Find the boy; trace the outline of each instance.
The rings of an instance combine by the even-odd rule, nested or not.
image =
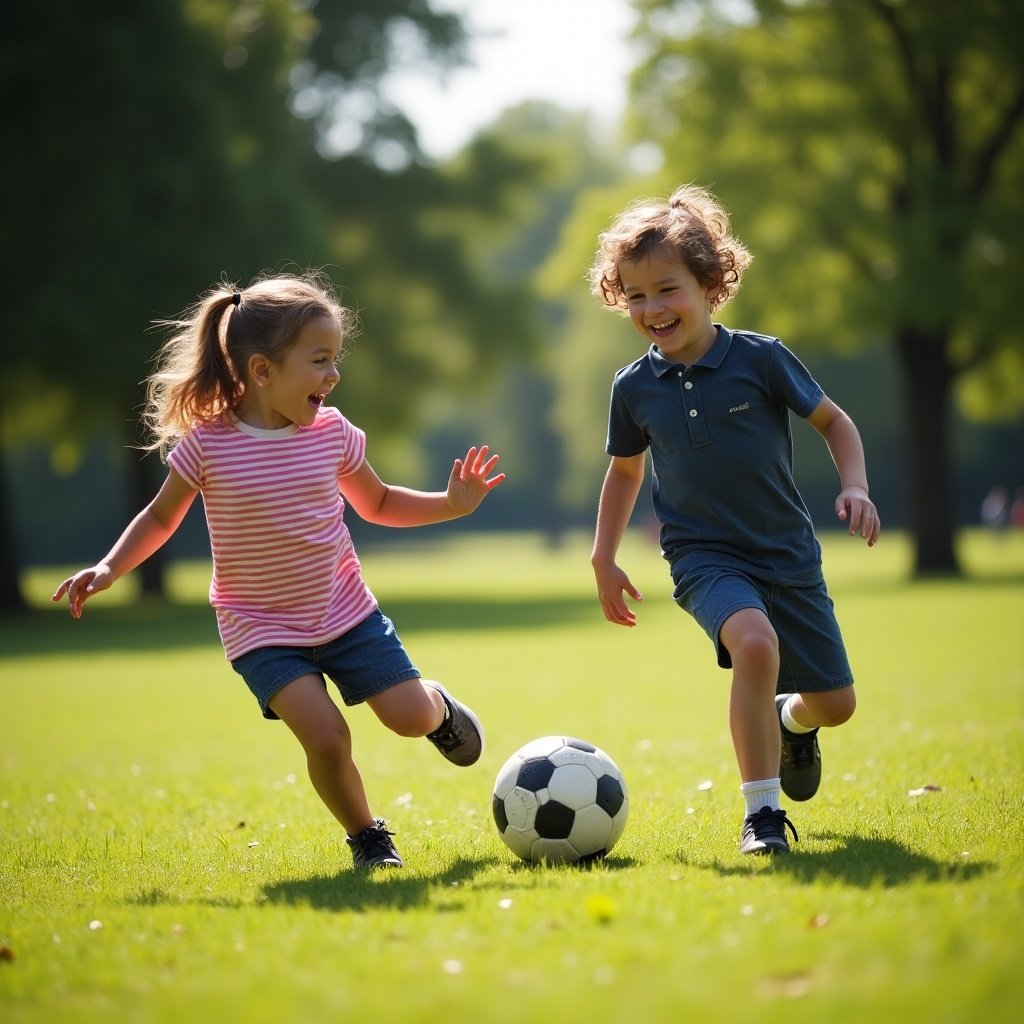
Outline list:
[[[793,800],[807,800],[816,793],[822,774],[817,729],[846,723],[856,707],[852,673],[822,573],[820,551],[808,512],[793,479],[789,410],[807,419],[824,438],[838,470],[841,489],[835,504],[838,517],[871,546],[877,541],[881,523],[869,494],[862,443],[853,421],[832,402],[780,340],[715,324],[711,315],[734,295],[752,256],[732,234],[727,215],[710,192],[683,185],[667,201],[632,204],[601,237],[590,275],[592,290],[607,307],[627,312],[634,328],[650,344],[646,354],[614,375],[606,449],[611,459],[601,492],[592,562],[604,615],[612,623],[632,627],[637,618],[625,599],[643,600],[615,559],[643,480],[645,453],[651,449],[653,500],[664,558],[670,563],[676,602],[696,619],[716,646],[719,666],[733,670],[728,717],[746,809],[740,840],[741,854],[788,853],[787,828],[798,837],[780,802],[780,790]]]

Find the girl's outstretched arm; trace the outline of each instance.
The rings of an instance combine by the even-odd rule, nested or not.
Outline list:
[[[396,527],[412,527],[442,522],[470,514],[477,509],[486,496],[506,478],[504,472],[492,475],[500,456],[490,454],[488,446],[470,447],[464,459],[455,459],[445,492],[426,492],[383,483],[366,460],[355,472],[340,479],[339,486],[346,500],[362,519],[375,524]]]
[[[194,489],[174,470],[170,468],[168,475],[156,496],[136,517],[125,530],[105,558],[93,566],[79,571],[62,581],[52,596],[51,601],[58,602],[67,592],[71,616],[80,619],[84,602],[93,595],[112,586],[119,578],[139,565],[163,545],[176,531],[198,492]]]

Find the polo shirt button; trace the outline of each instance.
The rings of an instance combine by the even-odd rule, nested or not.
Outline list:
[[[684,384],[684,388],[688,390],[693,388],[693,381],[686,381]]]
[[[681,371],[677,371],[677,377],[681,377],[683,376],[683,372]]]
[[[691,409],[689,412],[690,417],[693,418],[697,416],[698,414],[696,409]]]

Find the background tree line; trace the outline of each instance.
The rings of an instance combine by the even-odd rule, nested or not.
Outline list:
[[[102,520],[107,540],[152,491],[158,466],[132,449],[142,379],[158,342],[150,323],[181,308],[222,273],[243,284],[263,269],[326,266],[364,326],[336,395],[348,415],[369,430],[376,463],[404,478],[435,485],[454,447],[484,438],[504,453],[513,475],[485,525],[542,527],[555,539],[565,526],[590,521],[603,467],[604,412],[611,373],[637,354],[627,327],[588,296],[583,276],[597,233],[625,201],[694,179],[717,190],[757,259],[725,320],[780,335],[801,354],[863,429],[884,520],[911,528],[919,573],[957,571],[954,536],[979,487],[1021,471],[1024,343],[1018,287],[1024,219],[1024,80],[1019,63],[1024,0],[991,0],[959,9],[918,0],[755,0],[743,5],[684,0],[633,0],[642,59],[632,75],[630,111],[619,148],[599,148],[582,116],[535,103],[507,112],[452,159],[436,165],[423,158],[411,123],[383,99],[379,83],[390,68],[416,58],[443,67],[461,59],[467,38],[458,19],[414,0],[134,0],[97,0],[48,19],[17,5],[1,14],[0,78],[13,136],[2,157],[7,324],[0,381],[0,607],[17,608],[20,549],[47,549],[56,560],[96,557],[95,546],[70,556],[58,541],[80,520]],[[835,485],[817,444],[800,445],[797,462],[814,501]],[[159,590],[162,566],[154,560],[144,585]]]

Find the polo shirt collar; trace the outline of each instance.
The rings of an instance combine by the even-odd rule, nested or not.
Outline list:
[[[718,368],[724,360],[730,348],[732,339],[732,331],[720,324],[715,324],[716,330],[716,338],[711,347],[695,365],[711,368]],[[658,377],[663,377],[671,371],[678,369],[679,364],[665,358],[656,345],[652,344],[648,352],[648,360],[654,374]]]

